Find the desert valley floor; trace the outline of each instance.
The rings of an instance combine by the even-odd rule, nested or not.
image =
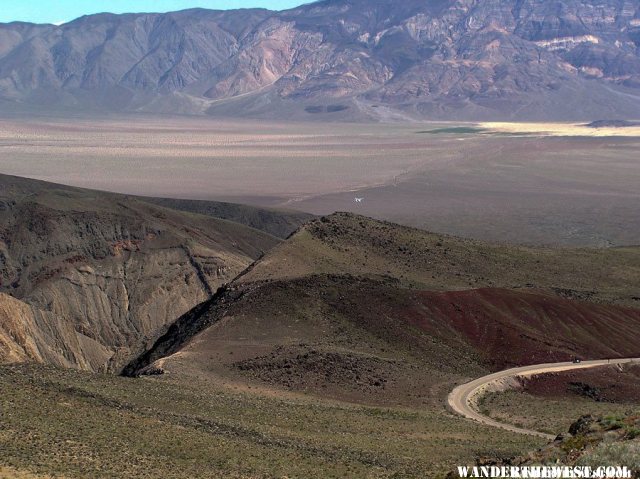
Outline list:
[[[316,214],[349,211],[434,231],[498,242],[584,246],[609,246],[637,244],[640,236],[640,215],[635,214],[640,200],[639,127],[615,128],[594,128],[569,123],[403,124],[284,123],[180,117],[152,118],[143,116],[106,119],[0,119],[0,172],[89,188],[148,196],[231,201],[237,203],[293,208]]]

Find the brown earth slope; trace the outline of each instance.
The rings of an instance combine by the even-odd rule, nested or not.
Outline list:
[[[347,214],[337,214],[309,223],[287,241],[274,248],[218,296],[179,319],[150,351],[124,369],[127,374],[167,371],[231,382],[306,391],[352,400],[410,404],[439,399],[453,381],[509,366],[568,359],[576,354],[588,358],[638,355],[637,337],[640,333],[640,311],[637,307],[640,252],[636,248],[601,250],[549,250],[493,245],[432,234]]]
[[[211,296],[219,286],[230,281],[256,259],[279,242],[278,238],[237,223],[152,205],[133,198],[2,176],[0,183],[0,292],[17,298],[20,302],[1,296],[3,334],[16,338],[23,336],[29,347],[14,351],[11,355],[91,370],[117,370],[133,356],[145,351],[174,319]],[[10,311],[20,311],[18,317]]]
[[[523,288],[543,290],[570,298],[640,307],[640,247],[598,249],[594,248],[540,248],[494,244],[431,233],[416,229],[346,213],[338,213],[310,223],[288,241],[281,244],[267,255],[238,281],[245,283],[265,280],[297,278],[319,273],[356,275],[374,278],[394,277],[407,287],[441,291],[489,287],[499,287],[513,289]]]

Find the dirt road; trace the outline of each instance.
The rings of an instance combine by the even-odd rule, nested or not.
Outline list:
[[[532,365],[505,370],[482,377],[456,387],[450,394],[448,398],[448,404],[453,411],[465,417],[481,423],[513,432],[541,437],[554,440],[555,436],[537,431],[521,428],[496,421],[480,413],[477,406],[478,401],[485,393],[504,390],[517,386],[516,378],[575,369],[591,368],[601,366],[622,364],[635,362],[640,363],[640,358],[626,358],[624,359],[610,359],[585,361],[578,363],[569,362]]]

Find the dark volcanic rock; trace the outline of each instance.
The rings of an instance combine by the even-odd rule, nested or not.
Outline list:
[[[585,383],[579,382],[571,382],[569,385],[569,390],[581,396],[589,398],[599,402],[603,400],[602,393],[598,388]]]
[[[330,351],[321,351],[306,348],[302,345],[298,347],[277,347],[270,355],[246,360],[234,364],[235,368],[249,375],[267,382],[282,385],[288,388],[303,389],[311,385],[323,387],[330,385],[341,385],[348,388],[358,390],[369,390],[384,389],[398,368],[397,364],[391,361],[349,353]]]
[[[584,434],[589,431],[591,425],[595,422],[595,418],[591,415],[587,415],[581,417],[575,422],[571,425],[569,429],[569,433],[574,436],[580,434]]]
[[[92,15],[61,25],[0,24],[0,99],[56,108],[127,110],[309,118],[487,118],[580,119],[609,114],[618,118],[636,118],[640,103],[640,5],[626,0],[570,0],[546,2],[531,0],[442,0],[393,2],[389,0],[324,0],[279,13],[261,9],[228,11],[190,10],[165,14]],[[238,96],[234,102],[216,101]]]

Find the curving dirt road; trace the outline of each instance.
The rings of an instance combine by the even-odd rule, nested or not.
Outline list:
[[[630,363],[640,363],[640,358],[626,358],[624,359],[611,359],[584,361],[580,363],[567,362],[532,365],[505,370],[482,377],[456,387],[448,396],[448,404],[453,411],[465,417],[484,424],[513,432],[541,437],[554,440],[555,436],[537,431],[520,428],[494,420],[480,413],[477,408],[477,400],[488,392],[505,390],[517,385],[516,378],[548,373],[610,365],[616,365]]]

